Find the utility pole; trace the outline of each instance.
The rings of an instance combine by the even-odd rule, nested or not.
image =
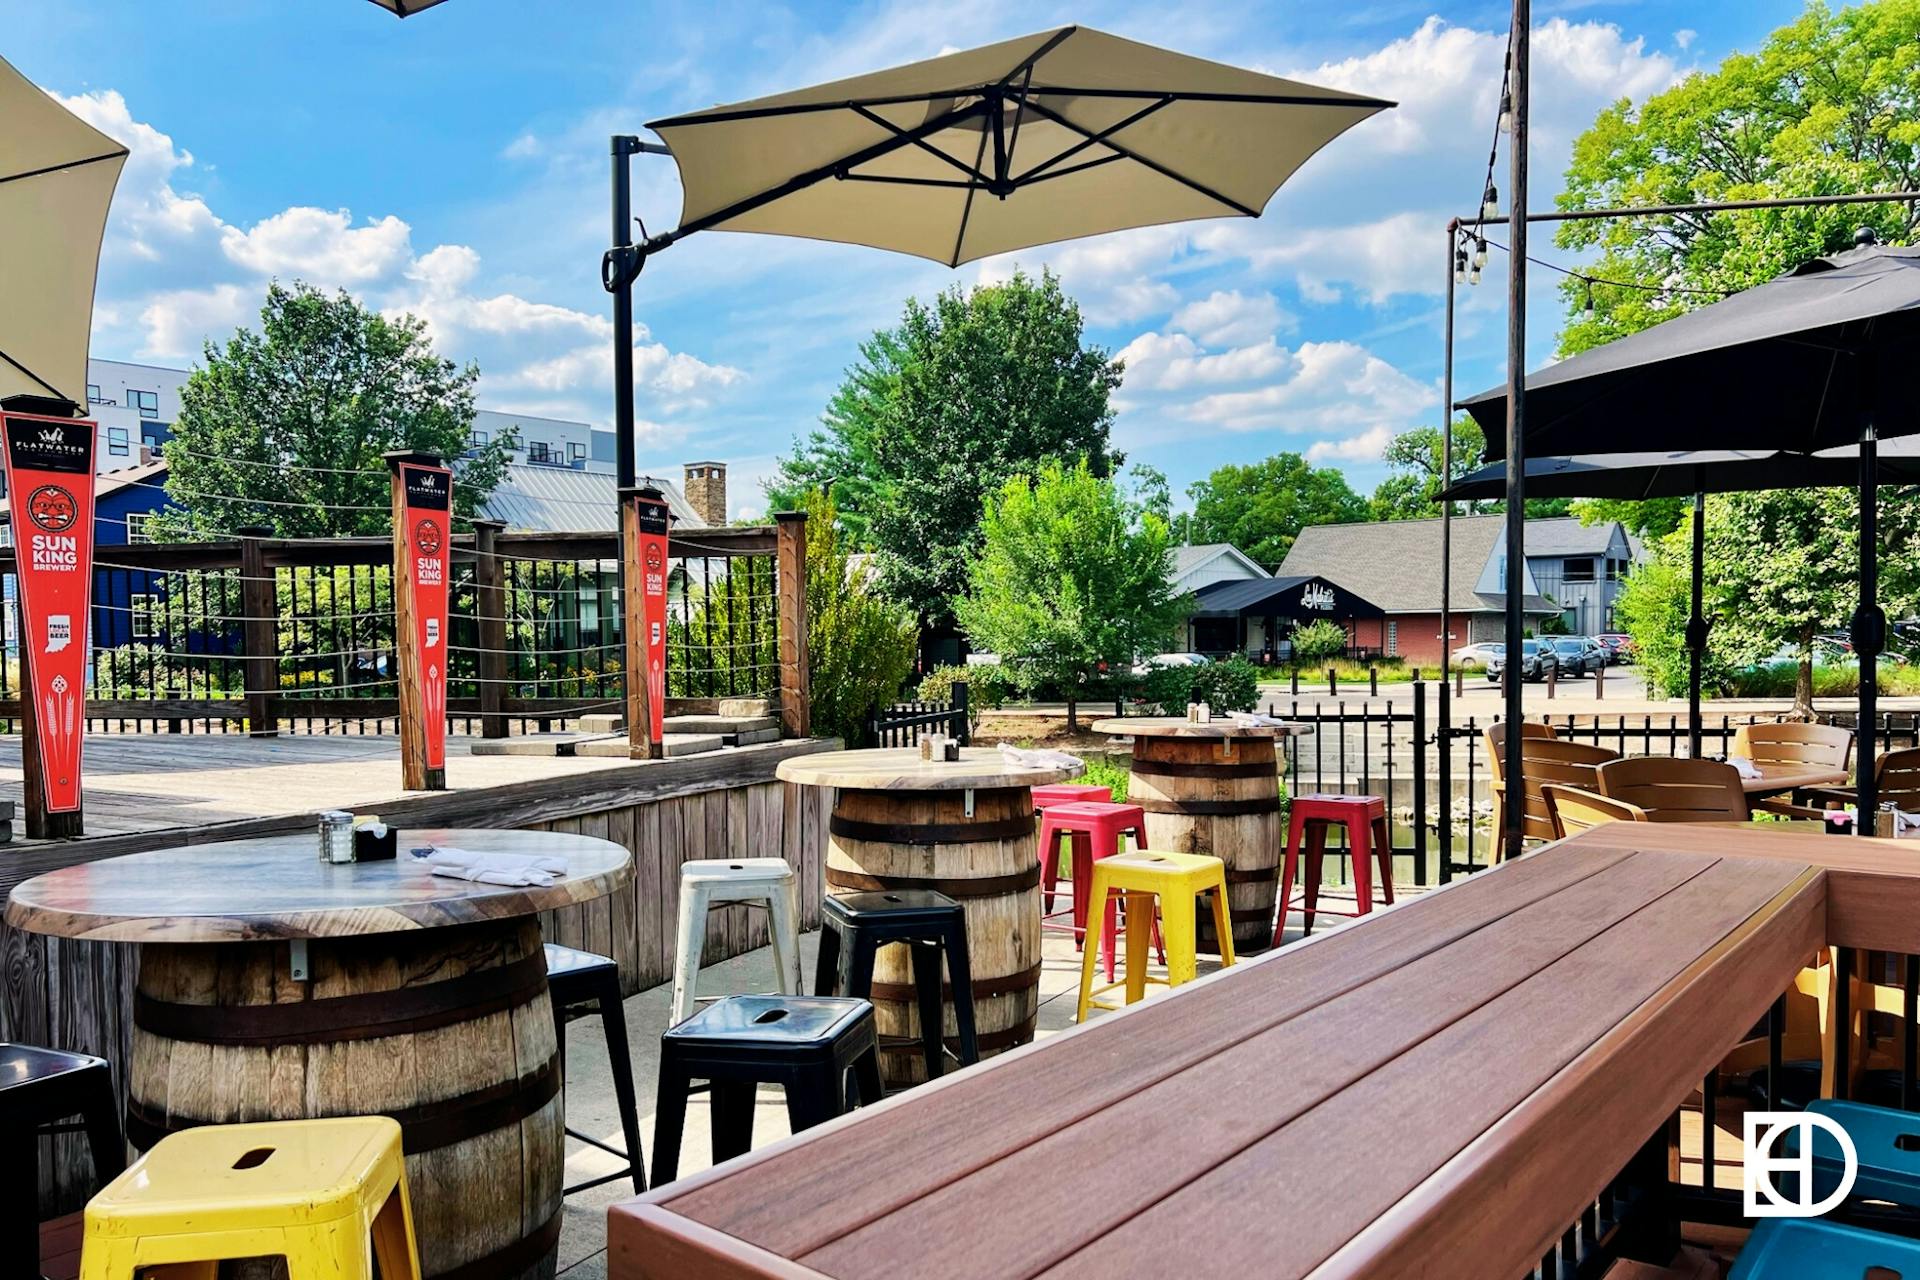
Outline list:
[[[1520,678],[1525,595],[1525,350],[1526,318],[1530,0],[1513,0],[1510,45],[1511,114],[1509,200],[1512,211],[1508,271],[1508,418],[1507,423],[1505,623],[1506,666],[1505,727],[1505,848],[1512,857],[1522,849],[1525,809],[1522,718],[1524,680]]]

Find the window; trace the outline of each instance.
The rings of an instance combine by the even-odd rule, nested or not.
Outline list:
[[[489,435],[487,431],[475,429],[470,432],[469,445],[469,450],[478,450],[487,446],[489,442]]]
[[[161,455],[165,441],[165,435],[163,429],[142,430],[142,443],[152,451],[155,456]]]
[[[125,518],[126,539],[128,543],[149,543],[153,541],[149,526],[152,519],[151,513],[129,513]]]
[[[1398,656],[1397,620],[1389,620],[1387,624],[1386,647],[1387,656]]]
[[[100,404],[105,403],[102,394],[100,385],[90,383],[85,385],[88,404]]]
[[[1589,583],[1595,581],[1595,558],[1586,557],[1584,558],[1566,558],[1563,562],[1563,581],[1571,583]]]
[[[530,463],[539,464],[554,464],[559,461],[551,445],[545,442],[530,442],[527,446],[527,458]]]
[[[134,593],[129,596],[131,636],[135,639],[152,639],[156,636],[155,621],[157,597],[150,593]]]
[[[1607,561],[1607,581],[1620,581],[1626,576],[1628,569],[1628,561],[1625,559],[1609,557]]]
[[[109,426],[107,430],[108,453],[113,456],[128,456],[130,451],[129,436],[128,428]]]
[[[159,402],[157,392],[134,390],[130,390],[129,395],[132,404],[143,418],[159,418]]]
[[[567,455],[569,463],[585,461],[586,456],[586,448],[583,443],[570,441],[567,445]]]

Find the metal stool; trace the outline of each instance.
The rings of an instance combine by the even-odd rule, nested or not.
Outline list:
[[[1071,839],[1072,925],[1076,947],[1082,946],[1087,928],[1092,866],[1099,859],[1120,854],[1123,836],[1131,835],[1137,850],[1149,847],[1143,806],[1088,800],[1060,801],[1043,810],[1038,848],[1042,867],[1043,899],[1042,928],[1065,928],[1047,923],[1054,914],[1052,888],[1058,876],[1059,843],[1063,835]],[[1118,932],[1118,906],[1110,901],[1101,919],[1107,981],[1113,981]],[[1165,960],[1164,944],[1160,938],[1157,916],[1148,920],[1162,964]]]
[[[963,1066],[979,1062],[964,908],[956,901],[935,891],[899,889],[831,896],[824,901],[822,934],[816,963],[816,994],[873,998],[873,971],[879,946],[902,942],[911,948],[920,1035],[929,1080],[941,1076],[947,1054],[940,959],[944,950],[958,1041],[957,1059]],[[888,1036],[881,1047],[892,1048],[912,1041]]]
[[[696,860],[683,864],[681,872],[674,988],[674,1023],[686,1020],[695,1011],[698,974],[704,945],[706,916],[711,904],[738,903],[764,906],[769,915],[769,930],[779,991],[792,995],[802,994],[797,927],[798,916],[797,877],[784,860],[773,856],[727,860]]]
[[[1090,945],[1084,950],[1076,1021],[1085,1021],[1090,1007],[1113,1008],[1096,1002],[1093,998],[1116,985],[1125,985],[1128,1005],[1142,999],[1149,980],[1176,987],[1197,977],[1196,897],[1211,893],[1212,910],[1220,945],[1222,968],[1234,964],[1224,862],[1215,856],[1142,850],[1098,860],[1093,865],[1090,911],[1105,909],[1111,892],[1126,893],[1130,917],[1135,909],[1151,914],[1156,896],[1164,923],[1164,937],[1169,957],[1167,979],[1150,979],[1147,974],[1147,936],[1145,931],[1129,931],[1124,984],[1110,984],[1097,990],[1094,986],[1097,946]]]
[[[847,1109],[846,1073],[852,1070],[862,1106],[882,1098],[873,1010],[866,999],[770,996],[732,996],[721,999],[662,1034],[653,1162],[656,1188],[675,1180],[688,1096],[695,1078],[710,1081],[713,1156],[716,1164],[751,1150],[756,1084],[773,1083],[784,1085],[791,1129],[796,1133],[841,1115]]]
[[[1289,837],[1283,863],[1273,945],[1281,946],[1292,892],[1299,866],[1303,834],[1306,842],[1306,864],[1303,880],[1304,934],[1310,934],[1316,912],[1328,826],[1340,824],[1346,831],[1357,901],[1354,917],[1370,914],[1373,904],[1371,863],[1377,860],[1385,905],[1393,905],[1391,836],[1384,799],[1378,796],[1309,794],[1291,800]]]
[[[100,1058],[0,1041],[0,1193],[8,1207],[0,1237],[0,1274],[38,1275],[40,1240],[35,1205],[38,1199],[39,1140],[44,1133],[86,1132],[98,1183],[106,1184],[125,1169],[125,1152],[117,1117],[118,1105],[109,1064]],[[60,1123],[81,1116],[80,1124]]]
[[[1084,802],[1110,803],[1112,799],[1110,787],[1091,784],[1061,783],[1037,785],[1030,789],[1036,813],[1042,812],[1048,808],[1061,804]]]
[[[564,1081],[569,1079],[566,1067],[566,1023],[576,1016],[597,1015],[601,1020],[626,1149],[622,1151],[570,1127],[564,1133],[625,1161],[625,1169],[563,1188],[565,1196],[630,1175],[636,1194],[647,1190],[631,1064],[617,966],[610,958],[549,943],[544,946],[550,1000]]]
[[[1769,1218],[1761,1220],[1741,1249],[1728,1280],[1808,1280],[1812,1277],[1895,1277],[1920,1275],[1920,1241],[1878,1233],[1857,1227],[1815,1219]]]

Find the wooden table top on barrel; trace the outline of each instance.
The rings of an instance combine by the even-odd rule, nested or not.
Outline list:
[[[28,880],[13,889],[4,917],[15,928],[56,936],[125,942],[221,943],[266,939],[348,937],[435,928],[532,914],[606,896],[628,880],[633,864],[628,850],[610,841],[568,833],[511,830],[425,829],[400,831],[396,860],[328,865],[317,858],[317,835],[309,833],[205,844],[134,854],[67,867]],[[501,886],[436,875],[407,851],[430,844],[505,856],[564,857],[569,869],[549,886]]]
[[[1076,760],[1072,765],[1024,765],[1008,761],[996,748],[962,747],[958,762],[922,760],[917,747],[854,750],[793,757],[779,763],[775,775],[782,781],[857,790],[931,791],[1028,787],[1070,780],[1084,772],[1084,765]]]
[[[1191,722],[1182,717],[1109,718],[1097,721],[1090,726],[1093,732],[1117,736],[1190,738],[1201,739],[1248,738],[1277,738],[1307,736],[1313,732],[1311,725],[1294,722],[1282,722],[1262,724],[1241,724],[1227,717],[1218,717],[1206,722]]]

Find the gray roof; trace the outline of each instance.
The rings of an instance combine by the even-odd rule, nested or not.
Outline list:
[[[1295,618],[1329,616],[1344,618],[1379,618],[1384,611],[1352,590],[1345,591],[1331,615],[1303,608],[1291,594],[1318,580],[1333,588],[1340,585],[1315,576],[1280,576],[1209,584],[1195,593],[1195,614],[1245,614],[1251,616],[1269,615]]]
[[[1375,604],[1387,613],[1436,612],[1440,609],[1440,519],[1431,519],[1309,526],[1301,531],[1275,576],[1320,576]],[[1500,611],[1499,597],[1481,596],[1474,589],[1505,528],[1504,515],[1458,516],[1452,520],[1450,608],[1459,613]],[[1529,597],[1529,611],[1556,612],[1541,597]],[[1562,519],[1527,521],[1530,553],[1535,525],[1563,523]],[[1594,531],[1608,533],[1606,525]]]
[[[1177,579],[1203,566],[1219,556],[1229,554],[1243,558],[1256,569],[1261,568],[1230,542],[1193,545],[1179,545],[1172,548],[1170,577]]]
[[[1603,555],[1612,544],[1616,522],[1604,521],[1588,526],[1575,516],[1533,519],[1526,522],[1525,540],[1528,556],[1560,556]]]
[[[510,530],[529,532],[613,532],[618,504],[616,477],[612,474],[537,464],[508,464],[501,482],[483,506],[483,515],[505,522]],[[678,528],[698,528],[706,525],[674,483],[655,477],[641,477],[643,482],[662,490]]]

